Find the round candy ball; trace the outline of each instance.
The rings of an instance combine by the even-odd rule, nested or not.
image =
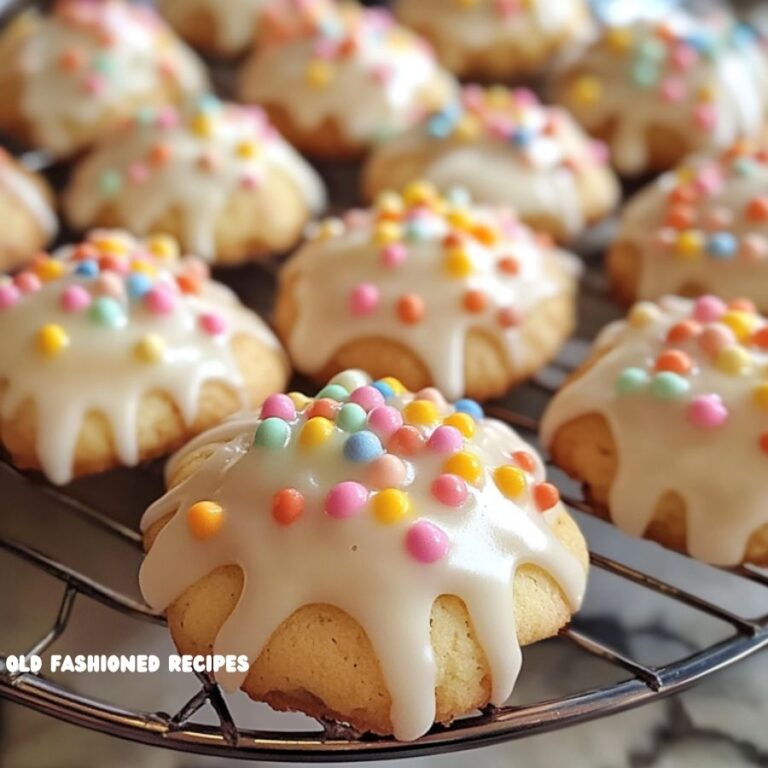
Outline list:
[[[360,431],[366,426],[367,418],[366,412],[359,404],[352,402],[348,402],[343,405],[338,414],[337,420],[337,424],[342,430],[352,433]]]
[[[293,402],[289,396],[284,394],[274,394],[267,397],[262,406],[261,415],[263,419],[273,417],[287,421],[292,421],[296,416],[296,408]]]
[[[290,436],[290,429],[287,423],[282,419],[274,417],[270,417],[263,420],[257,428],[254,438],[254,445],[259,446],[273,450],[284,448],[288,443]]]
[[[431,486],[431,491],[436,500],[445,506],[454,507],[461,506],[467,498],[468,490],[466,482],[461,478],[452,474],[440,474],[433,482]]]
[[[381,443],[378,437],[372,432],[365,430],[351,435],[344,444],[343,454],[347,460],[357,463],[368,463],[379,457],[383,451]]]
[[[368,500],[368,492],[365,486],[353,481],[345,481],[334,486],[326,497],[324,509],[329,516],[338,519],[345,519],[353,517],[361,512]]]
[[[411,526],[406,535],[405,543],[408,553],[418,562],[424,564],[431,564],[437,562],[445,557],[449,551],[450,543],[446,533],[440,528],[427,520],[421,520]]]
[[[687,415],[688,419],[693,426],[705,429],[711,429],[716,428],[724,424],[728,418],[728,411],[720,397],[714,394],[698,396],[691,401],[687,408]]]

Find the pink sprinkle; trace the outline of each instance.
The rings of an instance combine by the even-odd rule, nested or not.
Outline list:
[[[0,285],[0,310],[4,310],[9,308],[16,304],[20,298],[21,294],[17,286],[11,283],[8,283]]]
[[[533,106],[538,104],[538,98],[532,90],[522,87],[514,88],[513,94],[515,101],[522,106]]]
[[[425,520],[421,520],[410,527],[406,535],[406,549],[415,560],[423,564],[431,564],[444,558],[449,550],[449,541],[447,536],[441,528]]]
[[[688,419],[694,426],[709,429],[716,428],[724,424],[728,418],[728,411],[718,395],[712,394],[698,396],[692,400],[687,409],[687,415]]]
[[[210,273],[210,268],[201,258],[189,256],[184,259],[184,264],[189,274],[201,280],[209,279]]]
[[[373,68],[371,72],[372,77],[376,82],[384,85],[393,77],[393,70],[391,66],[387,65],[380,65]]]
[[[165,106],[159,110],[156,119],[157,125],[162,128],[172,128],[177,126],[179,122],[179,116],[177,110],[170,106]]]
[[[715,231],[727,229],[733,222],[733,214],[729,209],[722,207],[716,208],[708,212],[705,219],[705,226],[709,229]]]
[[[244,174],[241,178],[240,183],[241,187],[247,190],[255,190],[261,187],[262,181],[261,177],[255,174],[251,173],[249,174]]]
[[[386,454],[374,460],[369,466],[366,473],[366,480],[370,486],[376,489],[394,488],[402,486],[406,478],[406,468],[404,462],[399,458],[392,454]]]
[[[349,296],[348,304],[350,313],[354,315],[363,315],[368,314],[375,310],[379,302],[380,295],[377,286],[370,283],[361,283],[352,290]]]
[[[144,163],[135,162],[130,165],[128,169],[128,176],[131,182],[138,185],[143,183],[149,178],[149,169]]]
[[[420,400],[426,400],[431,402],[440,407],[447,405],[445,399],[440,391],[433,387],[428,387],[421,390],[415,395],[415,399]]]
[[[290,397],[284,394],[273,394],[266,399],[262,405],[261,414],[262,419],[273,417],[282,419],[286,421],[292,421],[296,416],[296,411],[295,406]]]
[[[721,170],[714,163],[701,169],[697,175],[693,185],[700,191],[708,195],[712,195],[719,191],[723,183],[723,175]]]
[[[199,319],[200,325],[204,332],[210,335],[214,336],[223,334],[227,329],[227,324],[225,320],[220,314],[211,312],[201,314]]]
[[[368,491],[362,484],[351,481],[344,481],[333,487],[326,497],[324,511],[331,517],[338,519],[345,519],[353,517],[361,512],[368,500]]]
[[[99,95],[103,93],[107,85],[106,79],[103,76],[93,73],[88,75],[85,81],[85,90],[91,95]]]
[[[360,405],[367,413],[376,408],[383,406],[385,403],[385,399],[379,390],[372,386],[367,385],[359,388],[352,392],[350,396],[350,401]]]
[[[468,494],[467,484],[463,479],[453,474],[441,474],[433,482],[431,486],[432,495],[443,505],[451,507],[457,507],[464,503]]]
[[[372,409],[368,416],[368,423],[370,427],[380,438],[384,440],[388,438],[398,430],[403,425],[403,419],[401,413],[396,408],[389,406],[382,406]]]
[[[610,153],[609,148],[606,142],[599,140],[594,140],[590,142],[591,153],[594,160],[600,164],[606,164],[610,158]]]
[[[463,436],[456,427],[442,425],[436,428],[429,439],[427,444],[429,449],[437,453],[444,454],[452,454],[460,450],[463,445]]]
[[[694,120],[696,125],[701,129],[708,132],[712,130],[716,123],[716,112],[714,106],[711,104],[706,103],[704,104],[699,104],[694,111]]]
[[[78,312],[87,308],[91,302],[91,297],[88,291],[80,285],[71,285],[61,294],[61,307],[68,312]]]
[[[744,259],[749,263],[753,263],[763,261],[768,255],[768,241],[764,236],[755,234],[747,234],[742,238],[741,245],[741,253]]]
[[[681,44],[676,46],[672,52],[671,60],[675,68],[681,71],[687,71],[695,64],[698,58],[698,54],[694,48],[686,44]]]
[[[671,246],[676,242],[677,236],[677,231],[670,227],[662,227],[655,232],[655,238],[656,244],[664,248],[667,248]]]
[[[705,295],[696,300],[693,312],[693,318],[700,322],[712,322],[718,320],[725,312],[727,308],[724,302],[720,299],[711,295]]]
[[[154,314],[165,315],[172,313],[175,308],[176,300],[172,292],[166,286],[158,285],[148,291],[144,299],[145,306]]]
[[[39,279],[34,273],[27,271],[18,274],[14,279],[14,283],[21,292],[25,294],[33,293],[39,290],[41,286],[41,283]]]
[[[95,290],[98,294],[103,295],[110,296],[117,299],[123,298],[125,293],[124,285],[123,281],[119,275],[112,271],[103,271],[96,280]]]
[[[708,355],[713,358],[723,349],[736,344],[736,337],[732,330],[727,326],[720,324],[714,324],[706,327],[701,333],[698,338],[698,342],[702,350]]]
[[[668,103],[679,103],[685,98],[687,91],[686,83],[681,77],[668,77],[661,82],[660,89],[660,93],[663,100]]]
[[[395,268],[402,264],[406,260],[407,254],[405,246],[401,244],[390,244],[382,250],[380,256],[382,264],[389,268]]]

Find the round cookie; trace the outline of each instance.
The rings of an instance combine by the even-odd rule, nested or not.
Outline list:
[[[530,0],[523,2],[504,0],[397,0],[394,11],[400,20],[426,37],[433,45],[440,61],[450,70],[463,78],[477,78],[486,80],[519,78],[541,73],[550,67],[554,58],[585,43],[592,36],[594,27],[588,4],[583,0]]]
[[[68,156],[91,144],[109,132],[140,108],[177,102],[207,89],[207,77],[201,63],[172,33],[149,6],[114,0],[87,2],[80,0],[58,0],[47,15],[34,10],[20,15],[0,35],[0,128],[24,144],[43,148],[58,156]]]
[[[159,0],[157,7],[179,35],[191,45],[211,55],[231,57],[245,52],[257,36],[260,18],[271,0]]]
[[[316,717],[336,719],[360,729],[412,741],[438,722],[447,722],[488,703],[503,704],[511,693],[522,662],[520,647],[555,634],[578,608],[584,594],[588,558],[584,539],[546,478],[541,458],[505,424],[485,417],[477,403],[465,400],[450,405],[436,389],[411,394],[394,378],[373,381],[360,371],[347,371],[336,377],[313,399],[296,393],[268,397],[260,414],[228,423],[197,438],[172,459],[167,469],[170,491],[146,511],[141,524],[148,553],[139,574],[143,595],[152,608],[165,611],[176,646],[183,653],[245,656],[248,661],[215,676],[227,690],[243,689],[249,696],[280,710],[299,710]]]
[[[0,272],[10,271],[20,266],[48,243],[56,235],[58,224],[53,208],[53,196],[45,180],[40,176],[26,169],[0,146],[0,220],[2,224],[0,231]]]
[[[474,208],[461,196],[444,200],[427,184],[415,183],[400,196],[391,192],[381,197],[374,208],[320,225],[313,239],[288,261],[281,274],[274,322],[297,369],[318,381],[348,367],[359,367],[378,377],[391,372],[413,391],[434,384],[454,399],[465,394],[480,400],[503,394],[513,384],[529,376],[553,357],[570,334],[574,320],[576,283],[580,265],[572,255],[553,247],[549,239],[530,232],[508,209]]]
[[[584,484],[595,511],[631,535],[643,536],[717,566],[733,566],[746,562],[768,565],[768,491],[765,468],[768,463],[768,385],[764,382],[768,356],[768,322],[745,300],[727,303],[710,295],[694,301],[668,296],[656,304],[644,302],[635,305],[626,320],[609,325],[598,337],[593,352],[552,401],[543,419],[542,438],[557,465]]]
[[[758,135],[764,127],[768,100],[768,66],[753,29],[728,17],[701,19],[677,13],[662,21],[640,20],[624,26],[606,26],[599,39],[560,74],[553,84],[553,99],[567,107],[588,132],[608,142],[615,167],[624,175],[663,171],[673,167],[690,153],[724,148],[738,138]]]
[[[240,408],[258,405],[268,392],[285,384],[289,369],[276,338],[256,315],[242,306],[227,288],[208,279],[205,264],[194,258],[179,259],[177,243],[162,235],[139,242],[124,232],[95,231],[81,244],[63,248],[53,256],[36,257],[28,271],[0,279],[0,421],[0,439],[17,467],[41,469],[52,482],[62,484],[77,476],[135,463],[170,452],[195,434],[214,425]]]
[[[275,124],[291,143],[307,154],[325,158],[345,158],[360,156],[376,141],[411,127],[425,111],[442,105],[454,96],[456,87],[452,78],[438,66],[427,44],[412,33],[394,23],[390,15],[383,9],[365,9],[354,3],[336,4],[330,0],[291,0],[264,17],[259,47],[245,63],[240,75],[238,91],[241,101],[263,105]]]
[[[368,162],[364,177],[364,193],[369,199],[388,189],[401,189],[415,178],[424,178],[444,191],[461,186],[480,204],[512,206],[525,223],[535,228],[548,232],[560,240],[568,240],[608,214],[618,203],[620,196],[618,182],[608,164],[604,144],[588,138],[564,109],[542,105],[531,91],[494,86],[487,89],[470,85],[463,89],[457,101],[429,114],[419,126],[378,146]]]
[[[183,248],[216,264],[233,264],[288,249],[299,240],[309,219],[326,205],[323,184],[312,168],[280,137],[261,110],[223,103],[209,95],[184,109],[144,109],[122,130],[103,141],[77,165],[64,198],[64,209],[71,226],[81,231],[94,226],[122,227],[139,236],[163,230],[178,239]]]
[[[692,295],[713,292],[726,300],[747,296],[763,310],[768,310],[768,145],[739,141],[723,152],[689,158],[675,170],[661,176],[634,196],[623,210],[619,232],[608,254],[607,265],[615,293],[621,300],[656,299],[667,294]]]

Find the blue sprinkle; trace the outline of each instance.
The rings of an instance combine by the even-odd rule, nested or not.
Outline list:
[[[383,450],[380,440],[374,433],[366,430],[355,433],[350,436],[345,443],[343,451],[345,458],[356,463],[368,463],[379,457],[382,454]]]
[[[731,39],[733,44],[738,47],[752,45],[759,37],[757,30],[749,24],[745,22],[737,22],[733,27],[731,31]]]
[[[143,273],[133,273],[126,279],[126,286],[129,297],[134,300],[139,300],[152,288],[152,281],[150,277]]]
[[[430,117],[427,123],[427,131],[430,137],[441,139],[446,138],[451,135],[454,129],[454,123],[449,116],[442,112]]]
[[[221,101],[213,94],[208,93],[201,96],[198,101],[198,107],[201,111],[206,112],[218,111],[221,107]]]
[[[454,403],[454,407],[457,412],[465,413],[476,419],[482,419],[484,416],[483,408],[476,401],[466,398],[458,400]]]
[[[524,148],[530,144],[534,137],[533,133],[530,129],[523,127],[516,127],[513,131],[510,137],[511,143],[518,147]]]
[[[736,253],[738,246],[738,242],[735,236],[728,232],[718,232],[711,235],[706,244],[706,249],[713,258],[722,259],[729,259]]]
[[[385,382],[381,381],[376,381],[371,385],[380,392],[385,399],[388,399],[394,396],[394,391],[390,385]]]
[[[76,275],[87,277],[94,277],[98,275],[100,271],[98,263],[93,260],[83,260],[77,264],[75,271]]]

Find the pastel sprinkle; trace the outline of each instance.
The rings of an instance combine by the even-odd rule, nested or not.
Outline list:
[[[347,432],[357,432],[361,430],[366,426],[367,420],[367,415],[365,410],[359,404],[352,402],[348,402],[343,405],[339,411],[337,418],[337,424],[339,428]]]
[[[434,452],[442,454],[452,454],[460,450],[463,446],[463,437],[460,431],[453,426],[447,425],[441,425],[435,429],[427,442],[427,447]]]
[[[368,415],[368,425],[381,439],[386,440],[398,430],[403,424],[403,419],[399,410],[393,407],[384,405],[373,409]]]
[[[324,507],[326,514],[335,519],[347,519],[355,516],[361,512],[368,502],[368,491],[362,484],[352,481],[345,481],[334,486],[326,496]]]
[[[290,428],[285,420],[275,417],[270,417],[261,421],[256,430],[254,437],[253,445],[273,450],[281,449],[286,447],[290,438]]]
[[[672,400],[680,398],[687,393],[689,389],[689,385],[686,379],[675,373],[664,371],[654,375],[651,381],[650,388],[653,395],[662,400]]]
[[[343,452],[346,459],[356,463],[368,463],[372,461],[382,454],[383,450],[381,443],[378,437],[372,432],[365,430],[351,435],[345,442]]]
[[[286,488],[279,491],[273,496],[272,505],[272,516],[276,523],[282,526],[289,526],[296,522],[302,515],[304,510],[305,502],[303,494],[295,488]]]
[[[442,504],[449,507],[459,507],[464,503],[468,495],[468,489],[465,480],[453,474],[440,474],[433,482],[431,486],[431,492],[435,499]]]
[[[687,407],[687,419],[696,427],[707,429],[717,428],[725,423],[728,417],[728,411],[719,396],[715,395],[701,395],[693,399]]]
[[[293,421],[296,417],[296,407],[293,401],[288,395],[282,394],[274,394],[267,397],[262,406],[261,413],[262,419],[273,418],[271,417],[282,419],[286,421]]]
[[[222,506],[212,501],[201,501],[192,505],[187,512],[187,521],[188,527],[193,537],[200,540],[208,539],[217,535],[223,526],[224,520],[224,511]]]
[[[408,530],[405,541],[407,551],[417,562],[427,565],[437,562],[445,558],[450,548],[449,539],[443,530],[429,521],[422,520],[412,525]]]
[[[372,509],[373,515],[377,522],[387,525],[391,525],[401,521],[411,513],[411,501],[407,493],[397,488],[388,488],[378,492],[373,498],[372,503]]]

